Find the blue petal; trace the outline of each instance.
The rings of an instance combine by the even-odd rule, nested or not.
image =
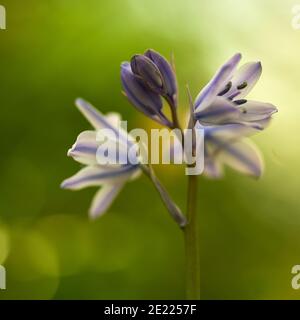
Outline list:
[[[72,157],[77,161],[83,164],[90,165],[92,165],[97,164],[96,159],[96,154],[98,146],[98,144],[96,140],[96,131],[84,131],[78,136],[76,141],[72,147],[68,152],[68,156]]]
[[[222,97],[216,97],[215,99],[208,107],[201,111],[195,113],[195,119],[200,121],[203,124],[221,124],[232,123],[238,119],[240,112],[235,104],[228,100]]]
[[[127,166],[122,166],[114,168],[112,167],[88,166],[79,171],[78,173],[66,180],[61,184],[61,188],[66,189],[78,190],[86,187],[103,185],[105,183],[115,183],[125,181],[130,178],[133,173],[138,169],[138,165],[125,165]]]
[[[158,94],[162,94],[164,89],[163,81],[162,76],[159,70],[156,65],[152,62],[152,60],[147,57],[143,55],[137,55],[133,56],[130,63],[131,65],[132,72],[139,77],[140,77],[144,84],[150,88],[148,89],[150,89]]]
[[[249,100],[244,104],[239,107],[241,111],[240,121],[256,121],[263,120],[267,118],[269,118],[275,113],[278,111],[276,107],[270,103],[266,103],[254,101],[249,101]]]
[[[162,100],[159,95],[151,91],[150,89],[146,88],[144,84],[134,75],[128,62],[124,62],[121,66],[121,78],[124,91],[128,99],[137,109],[145,114],[150,117],[154,117],[160,114],[162,107],[163,107]]]
[[[146,56],[153,61],[156,66],[157,66],[162,76],[164,84],[166,88],[167,95],[171,98],[174,105],[175,107],[177,104],[177,82],[175,73],[172,67],[166,59],[161,55],[157,52],[151,49],[150,49],[145,52],[145,56]]]
[[[216,159],[208,157],[206,157],[205,160],[205,165],[204,172],[203,172],[205,176],[210,178],[213,179],[220,179],[223,175],[223,167],[221,163]]]
[[[93,199],[92,204],[89,211],[90,217],[93,219],[97,218],[102,215],[108,210],[112,203],[118,195],[124,185],[124,183],[118,183],[116,184],[105,184],[96,194]]]
[[[251,141],[247,139],[243,139],[234,143],[221,144],[219,152],[217,154],[218,159],[239,172],[243,174],[252,176],[257,178],[261,176],[263,172],[264,166],[262,157],[257,147]]]
[[[86,118],[92,125],[95,129],[107,129],[112,130],[116,136],[121,141],[125,144],[132,145],[132,144],[128,139],[128,137],[122,128],[118,128],[111,124],[111,122],[110,118],[105,116],[95,108],[89,103],[86,101],[80,98],[79,97],[76,101],[76,105],[77,107]]]
[[[203,110],[210,105],[218,94],[220,92],[225,88],[232,76],[238,64],[241,59],[241,54],[237,53],[231,59],[222,66],[212,79],[206,86],[199,94],[196,99],[194,105],[195,110]]]
[[[230,90],[223,96],[232,98],[233,97],[236,99],[241,99],[245,97],[252,89],[260,78],[262,71],[262,67],[260,62],[251,62],[242,66],[235,74],[231,80],[232,85]],[[242,86],[245,85],[244,87]]]

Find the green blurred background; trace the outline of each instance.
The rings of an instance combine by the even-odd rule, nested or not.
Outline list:
[[[119,75],[120,63],[135,53],[141,53],[148,48],[153,48],[168,56],[174,52],[180,86],[181,111],[183,115],[187,107],[184,86],[189,83],[194,96],[224,61],[237,51],[244,53],[244,61],[261,60],[264,68],[263,76],[252,94],[253,98],[271,102],[280,108],[270,129],[254,138],[265,156],[266,172],[262,179],[256,181],[227,170],[225,179],[216,182],[200,178],[199,198],[202,299],[300,299],[300,292],[291,288],[291,267],[300,263],[299,130],[300,31],[291,28],[292,8],[298,1],[276,0],[204,0],[124,0],[120,1],[88,0],[1,0],[7,11],[7,31],[0,31],[1,108],[0,207],[0,263],[7,268],[7,291],[0,291],[0,299],[176,299],[184,298],[184,255],[182,234],[169,217],[148,180],[144,177],[126,186],[108,213],[96,222],[89,222],[87,211],[95,189],[88,189],[78,192],[61,190],[59,186],[62,180],[76,172],[81,166],[65,155],[80,131],[88,129],[89,125],[74,106],[74,99],[79,96],[89,100],[103,112],[114,110],[121,113],[131,127],[149,127],[154,124],[134,110],[122,96]],[[158,174],[181,206],[185,207],[186,179],[181,168],[158,168]]]

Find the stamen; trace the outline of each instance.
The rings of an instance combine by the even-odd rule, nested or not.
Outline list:
[[[234,92],[231,96],[228,97],[229,100],[232,100],[240,94],[240,91],[238,91]]]
[[[237,87],[238,90],[241,90],[247,87],[248,83],[246,82],[244,82],[238,86]]]
[[[242,105],[248,102],[247,101],[246,99],[239,99],[241,100],[236,100],[233,102],[237,105]]]
[[[228,90],[230,90],[232,86],[232,82],[231,81],[225,86],[224,90],[221,91],[218,95],[218,96],[222,96],[228,92],[230,91]]]
[[[248,113],[247,112],[247,110],[246,109],[242,107],[241,109],[240,107],[241,112],[244,114]]]

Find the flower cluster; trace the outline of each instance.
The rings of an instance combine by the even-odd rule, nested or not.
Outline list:
[[[212,79],[200,92],[191,106],[189,127],[204,129],[204,174],[212,178],[220,178],[223,173],[223,166],[227,165],[244,174],[256,177],[262,176],[263,168],[263,162],[259,151],[248,137],[263,130],[269,125],[272,115],[278,110],[272,104],[249,100],[246,97],[258,80],[262,72],[261,62],[250,62],[238,69],[238,65],[241,59],[241,54],[236,54],[220,68]],[[155,176],[150,166],[146,167],[141,164],[108,165],[104,166],[97,163],[96,155],[99,144],[96,137],[96,131],[101,128],[108,128],[117,132],[117,127],[120,120],[119,116],[115,114],[103,115],[89,104],[79,98],[76,105],[96,130],[82,132],[73,146],[67,154],[86,166],[75,175],[62,183],[62,188],[79,189],[90,186],[102,186],[93,201],[90,211],[92,217],[98,216],[105,212],[126,182],[138,176],[141,170],[151,178],[160,194],[163,201],[173,217],[180,225],[184,225],[185,220],[180,211],[172,201]],[[178,88],[174,67],[161,55],[153,50],[147,50],[145,53],[133,56],[130,61],[121,64],[121,80],[124,94],[135,108],[163,126],[182,130],[177,117],[178,97]],[[134,143],[133,139],[122,133],[118,132],[118,139],[125,148]],[[169,105],[173,119],[168,118],[163,111],[163,99]]]

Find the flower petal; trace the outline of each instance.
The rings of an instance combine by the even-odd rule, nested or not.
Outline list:
[[[97,218],[101,216],[108,210],[112,203],[118,195],[124,185],[124,183],[119,183],[117,184],[104,184],[101,189],[97,192],[93,199],[89,212],[90,217],[93,219]]]
[[[231,80],[232,85],[230,90],[225,94],[224,93],[224,97],[235,97],[235,99],[241,99],[245,97],[252,89],[260,78],[262,71],[262,67],[260,62],[249,62],[251,63],[244,64],[235,74]]]
[[[232,123],[236,121],[240,115],[240,112],[237,107],[234,103],[222,97],[216,97],[215,99],[208,107],[201,111],[195,113],[195,119],[200,121],[203,124],[219,124]]]
[[[91,124],[95,129],[111,128],[114,129],[110,123],[107,120],[103,114],[94,107],[88,102],[80,98],[79,97],[76,101],[76,106]]]
[[[133,173],[138,169],[138,166],[126,165],[128,166],[117,167],[113,167],[89,166],[82,169],[77,173],[73,176],[65,180],[60,186],[64,189],[78,190],[87,187],[104,185],[102,184],[106,183],[117,183],[125,181],[130,178]]]
[[[90,165],[94,165],[101,164],[109,165],[128,164],[128,147],[118,140],[108,135],[103,136],[100,142],[101,131],[83,131],[78,137],[76,141],[72,147],[68,152],[68,156],[71,156],[75,160],[83,164]]]
[[[221,163],[221,162],[216,159],[210,157],[206,157],[205,160],[205,165],[203,174],[207,177],[213,179],[218,179],[222,177],[224,173],[223,172],[223,167]]]
[[[231,59],[222,66],[212,79],[203,89],[199,94],[196,99],[194,105],[195,110],[203,110],[210,105],[215,98],[225,87],[231,78],[238,64],[241,59],[241,54],[237,53]]]
[[[256,121],[251,123],[253,126],[253,124],[259,126],[260,128],[260,130],[264,130],[265,129],[269,126],[272,121],[272,117],[268,117],[270,118],[264,118],[266,119]]]
[[[173,103],[175,107],[177,104],[177,82],[175,73],[172,67],[168,61],[161,55],[157,52],[151,49],[150,49],[145,52],[145,56],[152,60],[154,63],[158,68],[162,76],[163,80],[163,81],[167,95],[172,99],[172,103]]]
[[[259,177],[263,174],[264,165],[262,157],[260,152],[254,143],[247,139],[242,140],[232,144],[229,144],[224,148],[220,151],[219,158],[222,162],[243,174],[249,175],[255,177]]]
[[[239,110],[241,110],[240,120],[243,121],[256,121],[263,120],[272,116],[272,114],[276,113],[278,111],[276,107],[270,103],[266,103],[254,101],[248,101],[244,104],[242,104],[239,108]]]
[[[68,156],[69,156],[73,157],[73,159],[83,164],[90,165],[94,165],[98,162],[96,160],[96,156],[98,145],[98,144],[96,140],[96,131],[83,131],[85,132],[80,133],[76,141],[72,147],[68,152]]]
[[[122,122],[121,115],[119,113],[115,112],[110,112],[105,115],[105,116],[107,120],[113,127],[118,128],[120,124],[121,120]]]
[[[205,130],[205,139],[210,142],[214,142],[214,140],[222,141],[227,143],[229,141],[234,141],[240,138],[245,136],[249,136],[259,132],[261,130],[257,128],[249,125],[237,123],[235,124],[228,124],[220,126],[214,126],[206,127]]]
[[[140,111],[152,118],[156,116],[160,113],[163,106],[162,101],[159,95],[146,88],[144,84],[134,75],[128,62],[124,62],[121,66],[121,78],[123,87],[126,95],[129,101]]]
[[[92,125],[96,130],[105,129],[113,130],[112,131],[116,136],[121,141],[126,145],[131,144],[128,139],[127,133],[121,128],[114,126],[113,122],[106,116],[105,116],[99,111],[86,101],[80,98],[79,97],[76,101],[76,105],[81,112]],[[115,120],[116,118],[116,113],[115,115]]]
[[[135,75],[139,76],[148,87],[150,89],[159,94],[163,93],[163,80],[160,71],[153,61],[146,56],[144,55],[136,55],[132,57],[131,62],[131,67],[132,71]]]

